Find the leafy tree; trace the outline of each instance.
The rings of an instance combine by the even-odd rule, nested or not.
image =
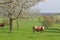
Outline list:
[[[44,19],[43,23],[41,24],[48,28],[49,27],[53,27],[55,23],[54,17],[52,16],[45,16]]]
[[[2,10],[4,13],[5,14],[8,16],[10,25],[10,32],[12,32],[12,30],[13,20],[18,19],[21,14],[23,10],[25,10],[30,7],[37,3],[38,2],[43,0],[0,0],[0,7],[4,10]],[[19,28],[18,26],[16,27]],[[18,20],[17,23],[18,24]]]

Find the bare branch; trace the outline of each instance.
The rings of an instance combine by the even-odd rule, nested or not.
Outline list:
[[[22,6],[21,7],[20,11],[17,17],[15,18],[18,18],[22,11],[22,9],[24,5],[26,2],[27,1],[23,2]]]

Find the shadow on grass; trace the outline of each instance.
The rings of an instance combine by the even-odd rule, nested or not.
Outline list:
[[[12,31],[11,33],[9,28],[0,28],[0,33],[4,33],[2,34],[6,33],[9,34],[13,33],[17,33],[17,29],[12,29]]]
[[[0,26],[0,33],[8,33],[7,29],[8,31],[8,28],[1,28]]]
[[[45,30],[45,32],[49,32],[56,33],[60,33],[60,29],[56,28],[47,28],[49,29]]]
[[[56,33],[60,33],[59,31],[44,31],[47,32]]]
[[[51,34],[46,36],[51,37],[60,37],[60,34],[52,34],[54,35]]]
[[[48,28],[48,30],[60,30],[60,29],[56,28]]]

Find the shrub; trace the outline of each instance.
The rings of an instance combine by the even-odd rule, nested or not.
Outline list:
[[[48,28],[49,27],[53,27],[55,23],[54,17],[52,16],[45,16],[44,18],[44,22],[43,20],[42,25],[43,25]]]

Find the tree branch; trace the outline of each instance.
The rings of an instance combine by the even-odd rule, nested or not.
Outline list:
[[[0,2],[0,4],[5,4],[14,2],[15,1],[12,1],[8,2]]]
[[[18,18],[22,11],[22,9],[26,1],[22,4],[21,9],[17,17],[15,18]]]

